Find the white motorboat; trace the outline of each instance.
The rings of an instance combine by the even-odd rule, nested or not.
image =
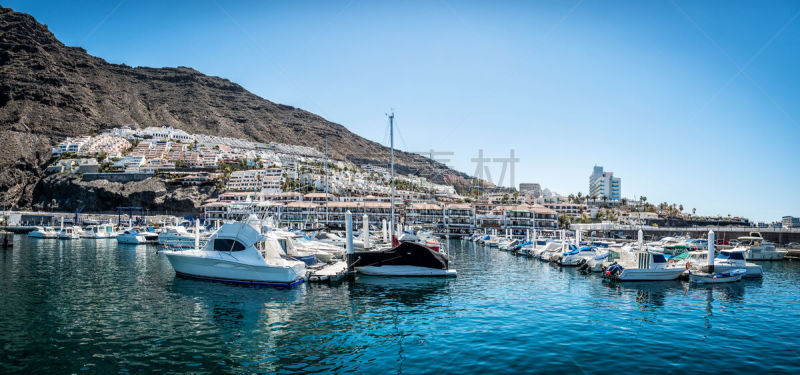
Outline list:
[[[312,239],[302,234],[295,233],[295,237],[292,237],[295,247],[302,250],[312,251],[316,252],[318,259],[322,262],[327,262],[331,261],[333,257],[342,257],[345,253],[344,248],[335,245],[324,243],[320,241]]]
[[[40,238],[44,239],[53,238],[58,238],[58,232],[55,227],[46,227],[36,226],[33,231],[29,232],[28,236],[32,238]]]
[[[116,239],[118,243],[123,244],[131,244],[136,245],[141,244],[146,244],[147,240],[138,230],[131,228],[117,235]]]
[[[281,257],[281,249],[275,245],[277,240],[264,241],[259,231],[248,224],[239,222],[225,224],[216,231],[204,247],[188,250],[175,249],[163,251],[172,265],[177,275],[181,277],[235,283],[282,287],[290,288],[303,282],[306,276],[306,266],[302,261],[290,260]]]
[[[728,272],[737,269],[745,269],[746,271],[742,278],[758,278],[763,277],[762,267],[760,265],[753,263],[746,262],[746,250],[739,248],[740,249],[721,250],[714,260],[714,269],[718,272]]]
[[[195,231],[198,231],[199,235],[199,241],[202,247],[208,240],[211,235],[206,231],[204,227],[189,229],[181,225],[163,227],[165,228],[158,234],[158,244],[163,246],[170,247],[193,248],[195,244]]]
[[[275,241],[275,245],[280,247],[283,253],[288,256],[301,261],[310,266],[314,265],[318,262],[326,263],[333,258],[333,254],[328,252],[323,251],[309,247],[302,246],[297,246],[295,240],[299,237],[293,233],[280,231],[269,231],[266,236],[267,241]]]
[[[706,284],[727,283],[740,281],[746,271],[745,269],[736,269],[731,271],[711,273],[712,274],[706,273],[690,272],[689,277],[690,283],[701,284]]]
[[[108,239],[115,238],[117,234],[114,230],[114,224],[106,224],[90,225],[79,235],[83,238],[92,239]]]
[[[561,254],[560,258],[558,261],[559,264],[563,266],[579,266],[600,255],[602,253],[596,248],[586,246],[579,249],[571,245],[571,251]]]
[[[82,229],[77,226],[65,226],[58,232],[57,237],[59,239],[69,240],[80,239],[81,237]]]
[[[733,249],[737,250],[742,249],[746,251],[746,259],[753,261],[760,261],[783,260],[787,253],[787,251],[777,250],[773,244],[763,239],[759,233],[754,232],[747,236],[738,238],[738,245]]]
[[[500,250],[509,251],[511,251],[519,245],[523,243],[521,242],[524,242],[518,239],[511,239],[501,242],[498,246]]]
[[[606,269],[605,276],[620,281],[665,281],[678,279],[685,270],[684,268],[670,266],[663,254],[644,251],[636,252],[637,265],[633,266],[625,266],[619,263],[613,264]]]
[[[549,261],[555,257],[559,256],[563,252],[566,245],[560,240],[555,240],[548,243],[548,244],[533,251],[533,257],[540,259],[544,261]]]

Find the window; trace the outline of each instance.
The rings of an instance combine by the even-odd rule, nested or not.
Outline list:
[[[654,263],[666,263],[666,260],[664,256],[660,254],[653,254],[653,259]]]
[[[214,250],[221,251],[240,251],[245,250],[245,246],[241,242],[231,239],[214,239]]]

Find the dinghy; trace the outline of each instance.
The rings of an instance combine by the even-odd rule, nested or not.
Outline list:
[[[689,275],[690,283],[699,284],[706,284],[727,283],[740,281],[743,276],[747,271],[744,269],[736,269],[730,271],[710,274],[706,273],[698,273],[690,272]]]

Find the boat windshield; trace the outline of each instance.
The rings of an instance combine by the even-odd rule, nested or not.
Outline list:
[[[222,239],[218,238],[214,240],[214,250],[219,251],[223,251],[227,252],[234,251],[240,251],[245,250],[245,246],[240,242],[236,240],[232,239]]]
[[[665,257],[661,254],[652,254],[654,263],[665,263],[667,262]]]
[[[717,257],[717,259],[721,259],[723,260],[727,259],[734,260],[744,260],[744,256],[743,253],[739,252],[721,252]]]

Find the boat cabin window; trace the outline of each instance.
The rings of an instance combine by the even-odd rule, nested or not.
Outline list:
[[[221,251],[240,251],[245,250],[245,246],[241,242],[231,239],[214,239],[214,250]]]
[[[653,254],[653,262],[656,263],[666,263],[666,258],[661,254]]]

